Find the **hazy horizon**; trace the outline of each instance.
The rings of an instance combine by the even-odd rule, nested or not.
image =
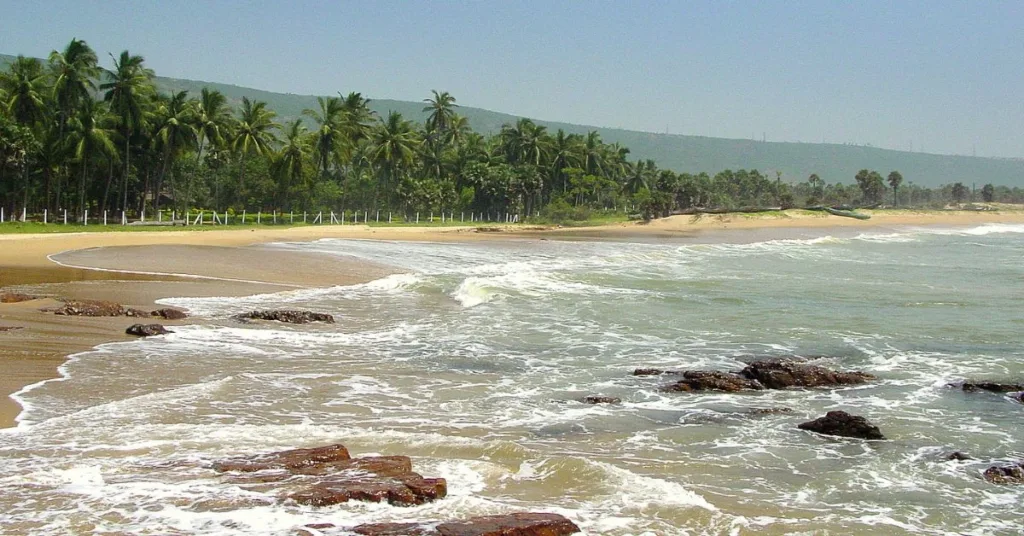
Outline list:
[[[771,2],[755,5],[696,2],[646,5],[517,3],[503,4],[410,3],[378,5],[346,4],[287,6],[206,2],[159,4],[69,2],[23,5],[3,0],[8,23],[0,37],[0,53],[43,57],[74,37],[87,40],[107,66],[109,55],[124,49],[143,55],[159,76],[229,84],[282,93],[317,96],[357,90],[374,99],[420,101],[433,89],[450,91],[462,105],[545,120],[658,133],[789,142],[848,144],[926,153],[1024,158],[1024,112],[1016,89],[1024,85],[1024,59],[1012,52],[1024,48],[1024,38],[1011,22],[1024,17],[1024,5],[964,2],[834,5]]]

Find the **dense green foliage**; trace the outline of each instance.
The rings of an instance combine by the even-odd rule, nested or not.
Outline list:
[[[243,97],[237,107],[221,92],[207,88],[161,94],[143,58],[126,51],[113,57],[110,69],[101,68],[96,55],[84,41],[72,40],[63,51],[54,51],[46,62],[18,56],[0,76],[0,204],[11,214],[23,209],[30,213],[66,209],[79,218],[85,211],[138,213],[166,208],[182,211],[203,208],[225,211],[389,210],[394,212],[512,214],[558,221],[589,219],[594,213],[632,208],[647,219],[689,209],[858,204],[940,205],[971,200],[975,195],[961,183],[935,190],[907,184],[895,170],[887,176],[892,197],[881,174],[865,169],[855,175],[855,185],[828,184],[816,174],[796,184],[752,170],[689,174],[659,168],[653,160],[630,160],[630,149],[604,141],[596,130],[581,134],[555,131],[528,119],[516,119],[489,136],[473,131],[451,93],[435,91],[421,106],[422,123],[413,122],[397,110],[378,115],[360,93],[319,98],[298,117],[281,117],[265,101]],[[1020,201],[1024,192],[986,186],[981,195],[995,201]]]

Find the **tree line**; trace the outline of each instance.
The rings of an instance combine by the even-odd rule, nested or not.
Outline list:
[[[87,42],[75,38],[61,50],[54,50],[46,61],[20,56],[0,75],[0,205],[11,213],[20,208],[29,213],[65,209],[77,217],[109,211],[133,214],[164,209],[274,210],[326,210],[344,207],[402,212],[457,211],[538,215],[551,220],[586,219],[595,211],[620,210],[627,205],[648,218],[690,209],[828,205],[860,205],[939,206],[973,200],[1022,202],[1024,191],[985,184],[979,194],[961,183],[932,189],[906,183],[896,170],[884,178],[877,171],[861,170],[851,184],[827,183],[815,174],[794,185],[752,169],[693,174],[661,169],[651,160],[631,160],[629,148],[603,142],[597,131],[583,135],[552,132],[528,119],[520,119],[490,136],[472,131],[451,93],[435,90],[424,102],[425,121],[421,125],[394,112],[379,117],[360,93],[317,98],[317,107],[303,111],[303,117],[281,122],[265,102],[244,98],[234,106],[218,91],[159,93],[143,57],[124,51],[103,68]]]

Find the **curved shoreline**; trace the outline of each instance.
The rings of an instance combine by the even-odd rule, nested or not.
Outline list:
[[[754,238],[761,240],[801,231],[820,234],[832,228],[842,232],[881,227],[931,226],[965,226],[996,223],[1024,223],[1024,211],[992,212],[937,212],[879,211],[868,221],[819,215],[785,214],[772,216],[720,215],[709,217],[675,216],[646,224],[628,223],[575,228],[496,226],[500,232],[479,233],[472,227],[402,227],[332,226],[174,231],[54,233],[0,235],[0,291],[12,287],[45,296],[112,300],[136,308],[158,308],[158,300],[171,297],[242,296],[292,289],[365,283],[396,272],[392,269],[355,259],[258,247],[265,243],[330,239],[359,239],[434,242],[554,238],[612,240],[647,240],[697,239],[715,242]],[[0,428],[14,425],[22,407],[9,396],[37,383],[58,377],[58,369],[74,354],[91,350],[101,344],[129,340],[123,331],[127,324],[124,318],[57,317],[39,310],[59,303],[50,299],[0,305],[0,326],[18,326],[24,328],[0,333],[0,342],[16,350],[3,358],[8,374],[0,382]]]

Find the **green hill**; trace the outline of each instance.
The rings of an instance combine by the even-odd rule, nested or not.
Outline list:
[[[584,133],[597,129],[606,143],[618,143],[631,149],[631,159],[653,159],[661,167],[678,171],[714,173],[726,169],[758,169],[770,175],[779,170],[785,181],[803,181],[813,172],[828,182],[852,183],[856,172],[865,168],[877,170],[884,175],[893,170],[899,170],[908,182],[930,187],[957,182],[980,185],[986,183],[1010,186],[1024,186],[1024,158],[989,158],[907,152],[869,147],[832,144],[772,142],[652,133],[554,122],[531,118],[551,131],[562,129],[570,133]],[[156,84],[164,92],[184,90],[196,95],[202,87],[220,90],[235,104],[244,96],[267,102],[283,121],[300,117],[303,109],[317,107],[315,96],[277,93],[219,83],[157,77]],[[517,116],[466,106],[459,109],[475,131],[491,133],[498,131],[503,124],[515,122]],[[379,114],[396,111],[413,120],[423,121],[422,102],[383,100],[371,100],[371,108]],[[6,65],[13,57],[0,55],[0,65]],[[458,97],[457,88],[449,88]],[[424,88],[424,96],[428,94],[430,88]]]

